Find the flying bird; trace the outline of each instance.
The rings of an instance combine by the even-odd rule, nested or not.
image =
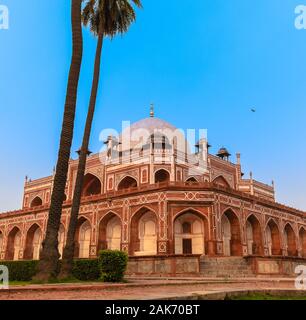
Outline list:
[[[252,107],[251,112],[255,113],[256,111],[257,110],[253,108]]]

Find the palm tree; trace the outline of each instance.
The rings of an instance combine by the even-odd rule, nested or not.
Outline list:
[[[63,253],[63,258],[61,270],[59,277],[64,278],[69,277],[71,273],[74,254],[75,242],[75,236],[77,225],[83,183],[87,157],[91,130],[94,114],[99,81],[100,72],[101,56],[104,38],[108,36],[112,38],[119,33],[122,34],[128,31],[129,27],[136,19],[136,15],[133,6],[133,4],[140,8],[142,7],[140,0],[85,0],[86,2],[82,14],[82,21],[85,26],[89,26],[91,31],[98,39],[95,58],[93,79],[92,84],[91,93],[82,144],[80,151],[79,161],[70,219],[66,243]]]
[[[58,233],[64,198],[71,147],[73,135],[74,124],[78,85],[83,51],[82,25],[81,16],[82,0],[72,0],[71,7],[71,14],[72,34],[73,46],[72,57],[69,74],[64,112],[57,163],[52,195],[45,238],[43,242],[43,246],[38,267],[38,271],[35,277],[36,280],[45,281],[55,276],[58,265],[59,254],[58,249]]]

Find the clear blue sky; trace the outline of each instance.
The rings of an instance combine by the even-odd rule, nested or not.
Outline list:
[[[247,173],[252,170],[255,178],[267,183],[275,178],[278,201],[306,210],[306,125],[306,30],[296,30],[294,26],[294,8],[305,0],[195,0],[191,1],[171,0],[143,0],[144,9],[138,12],[137,23],[133,25],[128,34],[105,43],[102,65],[102,76],[92,137],[91,150],[96,151],[100,150],[99,132],[105,128],[120,128],[121,120],[135,121],[148,116],[150,102],[155,101],[156,115],[181,128],[207,128],[213,153],[224,144],[234,155],[239,150],[242,154],[243,171]],[[19,208],[21,204],[24,175],[28,175],[33,179],[49,175],[56,160],[71,50],[70,27],[70,1],[56,0],[49,1],[33,0],[0,0],[0,4],[6,4],[10,11],[10,30],[0,30],[0,198],[0,211]],[[85,30],[84,35],[84,59],[81,76],[73,151],[80,146],[91,81],[95,43],[95,39]],[[256,113],[249,112],[252,107],[257,109]]]

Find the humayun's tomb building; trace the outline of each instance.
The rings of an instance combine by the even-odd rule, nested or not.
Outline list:
[[[252,175],[246,180],[241,169],[240,154],[236,155],[236,161],[232,164],[228,151],[222,147],[216,156],[209,152],[209,144],[205,138],[199,139],[195,151],[189,153],[188,142],[174,126],[157,118],[152,113],[150,117],[133,124],[116,137],[110,135],[105,143],[105,150],[88,158],[77,232],[75,256],[81,258],[95,258],[100,249],[119,249],[130,253],[128,272],[132,274],[192,274],[196,273],[221,275],[229,273],[251,274],[291,274],[297,264],[306,264],[306,212],[277,203],[275,199],[274,184],[268,185],[255,180]],[[2,260],[38,259],[42,240],[46,227],[54,175],[40,179],[25,181],[22,209],[17,211],[2,213],[0,217],[0,251]],[[63,250],[67,230],[78,161],[70,159],[68,178],[59,234],[59,252]]]

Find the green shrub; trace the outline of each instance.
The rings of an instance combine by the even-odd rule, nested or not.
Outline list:
[[[100,270],[99,266],[98,259],[76,259],[73,264],[72,275],[77,279],[83,281],[89,281],[98,280],[100,277]]]
[[[93,281],[101,279],[107,282],[120,282],[123,278],[127,263],[127,255],[120,251],[113,251],[108,250],[100,252],[100,259],[75,259],[73,265],[72,274],[75,279],[82,281]],[[33,277],[36,273],[39,260],[20,260],[18,261],[1,261],[0,264],[8,267],[9,271],[9,281],[31,281]],[[59,268],[61,262],[59,260]]]
[[[19,260],[21,261],[0,261],[0,264],[3,265],[7,266],[9,270],[9,281],[31,281],[32,278],[35,274],[37,269],[38,261],[33,260],[29,261],[23,260]]]
[[[99,265],[100,269],[101,279],[106,282],[121,282],[123,279],[125,270],[126,270],[128,258],[128,255],[124,252],[116,250],[112,251],[113,250],[104,250],[99,252]]]
[[[0,264],[8,267],[9,271],[9,281],[31,281],[33,276],[36,274],[38,264],[38,260],[25,261],[27,260],[20,260],[18,261],[0,261]],[[100,270],[98,262],[98,259],[75,259],[73,265],[72,274],[77,280],[84,281],[92,281],[100,279]],[[61,261],[59,261],[59,270],[60,266]]]

